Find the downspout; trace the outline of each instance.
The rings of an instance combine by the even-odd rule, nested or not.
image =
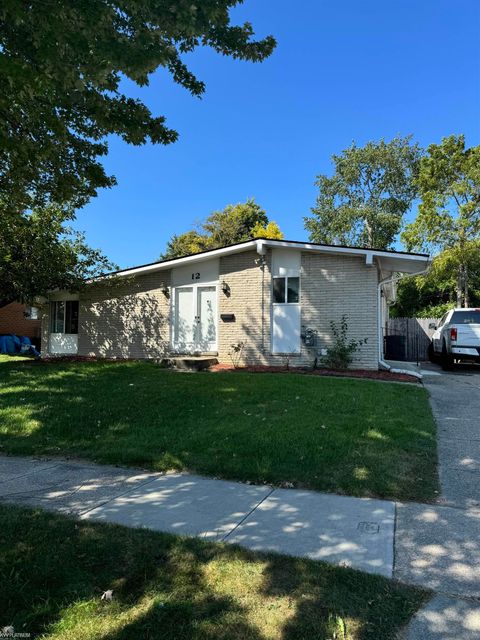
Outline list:
[[[420,275],[424,273],[428,270],[428,266],[420,272],[414,274],[394,275],[388,277],[380,281],[377,288],[377,316],[378,350],[378,357],[379,367],[392,373],[404,374],[416,377],[422,379],[422,374],[414,371],[391,367],[383,358],[383,337],[382,324],[381,295],[382,285],[397,282],[407,277]]]
[[[265,256],[266,252],[266,246],[263,240],[258,239],[256,243],[256,249],[259,256],[259,260],[260,268],[262,273],[261,284],[261,353],[265,355],[265,284],[264,286],[265,279],[265,264],[266,260]]]
[[[378,359],[379,367],[383,369],[388,371],[392,371],[392,367],[383,359],[383,337],[382,314],[382,298],[381,294],[383,285],[389,283],[394,282],[396,276],[390,276],[379,281],[377,288],[377,324],[378,346]]]

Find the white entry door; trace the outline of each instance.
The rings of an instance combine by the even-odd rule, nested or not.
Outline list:
[[[174,346],[175,350],[180,352],[189,353],[194,351],[195,331],[196,330],[195,321],[196,313],[194,307],[194,287],[183,287],[175,289],[174,330]]]
[[[217,338],[217,295],[215,286],[198,286],[197,291],[197,351],[210,352],[216,350]]]
[[[193,285],[186,287],[176,287],[175,292],[175,301],[173,330],[174,338],[173,342],[174,350],[180,353],[211,352],[217,350],[217,295],[216,286]]]
[[[272,287],[272,352],[275,354],[299,354],[301,351],[301,338],[300,334],[301,324],[300,295],[300,280],[299,276],[282,276],[273,276]]]
[[[286,304],[277,304],[273,306],[272,315],[273,324],[272,331],[272,350],[274,354],[299,354],[301,351],[300,322],[300,305]]]

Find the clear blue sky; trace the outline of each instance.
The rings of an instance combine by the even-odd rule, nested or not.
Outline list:
[[[157,260],[171,234],[184,232],[211,212],[253,196],[280,225],[287,239],[308,239],[302,224],[316,198],[315,175],[331,171],[330,157],[355,141],[360,145],[369,140],[411,134],[424,146],[452,133],[465,133],[468,145],[480,145],[480,0],[248,0],[233,12],[234,22],[251,21],[258,35],[274,34],[279,45],[267,62],[260,64],[234,61],[203,48],[188,57],[189,66],[208,85],[204,99],[198,100],[176,85],[163,70],[153,75],[149,88],[126,87],[128,94],[142,97],[156,115],[166,115],[168,124],[179,131],[181,137],[175,145],[134,147],[112,138],[105,167],[118,178],[118,186],[103,192],[78,214],[77,228],[85,230],[90,244],[101,249],[121,267]]]

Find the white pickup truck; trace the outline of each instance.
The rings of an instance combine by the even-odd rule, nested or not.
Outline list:
[[[480,362],[480,309],[475,308],[463,309],[452,309],[443,316],[438,325],[433,324],[429,327],[435,329],[430,346],[430,356],[432,360],[440,359],[441,364],[444,369],[450,369],[456,360]]]

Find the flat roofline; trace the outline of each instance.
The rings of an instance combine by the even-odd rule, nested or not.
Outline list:
[[[359,255],[371,254],[373,256],[395,256],[401,259],[428,260],[429,254],[400,251],[388,249],[377,249],[369,247],[356,247],[345,245],[336,245],[289,240],[277,240],[262,237],[199,252],[194,254],[143,264],[107,273],[94,279],[108,278],[118,275],[133,275],[140,272],[161,269],[165,266],[174,266],[208,258],[232,253],[238,250],[257,247],[258,243],[268,246],[280,248],[285,247],[297,248],[303,250],[324,250],[329,253],[347,253]]]

